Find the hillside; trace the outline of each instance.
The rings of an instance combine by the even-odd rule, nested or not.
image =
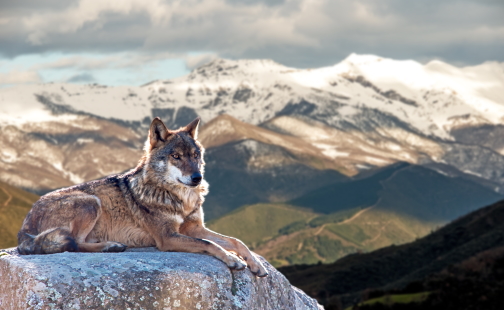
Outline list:
[[[142,146],[147,133],[140,134],[113,121],[101,119],[94,116],[82,115],[76,115],[61,121],[52,121],[28,123],[21,127],[11,125],[1,126],[0,145],[2,150],[0,154],[0,180],[17,187],[27,189],[38,194],[42,194],[54,189],[71,185],[99,178],[105,175],[122,172],[134,166],[142,155]]]
[[[330,213],[351,208],[375,206],[379,209],[408,216],[414,219],[443,223],[454,219],[478,208],[482,205],[486,205],[503,198],[502,194],[497,193],[486,186],[482,185],[480,181],[462,176],[451,177],[426,168],[422,166],[412,165],[405,163],[399,163],[374,171],[375,174],[360,176],[349,181],[324,186],[295,199],[289,202],[290,204],[311,209],[317,212]]]
[[[411,180],[403,173],[394,178],[404,178],[408,194],[402,193],[401,182],[391,183],[386,190],[381,182],[406,166],[417,163],[427,150],[435,153],[436,145],[424,143],[417,137],[411,137],[412,143],[408,154],[391,150],[388,146],[372,146],[369,141],[365,144],[339,137],[332,129],[319,123],[301,118],[283,116],[272,120],[259,127],[244,123],[226,115],[221,115],[204,126],[201,133],[202,144],[208,145],[206,156],[206,177],[212,187],[205,203],[207,219],[214,219],[240,206],[258,203],[281,202],[311,208],[317,212],[328,213],[353,207],[375,205],[381,197],[377,192],[385,191],[381,205],[395,212],[408,208],[406,212],[413,213],[427,203],[436,203],[444,211],[443,200],[468,200],[465,210],[452,210],[431,220],[451,220],[482,205],[498,200],[501,195],[494,192],[497,188],[495,183],[476,175],[461,172],[446,164],[425,164],[426,170],[418,167]],[[330,162],[328,148],[337,145],[337,149],[347,153],[344,157],[335,156]],[[439,192],[440,188],[435,182],[443,184],[449,180],[451,185],[443,192]],[[378,162],[386,167],[380,168],[371,164]],[[423,187],[422,191],[410,192],[416,187]],[[361,171],[356,175],[355,166],[362,167]],[[455,201],[448,201],[447,205],[457,205]],[[459,196],[459,189],[462,194],[461,198],[450,198]],[[402,162],[400,158],[407,158],[408,162]],[[344,149],[339,147],[344,144],[348,145]],[[439,199],[428,199],[439,195]],[[423,202],[416,203],[417,198]]]
[[[413,310],[430,309],[434,310],[455,309],[474,309],[497,310],[502,309],[502,296],[504,292],[504,246],[499,246],[476,254],[459,263],[450,265],[440,272],[434,273],[421,280],[411,282],[403,289],[381,290],[371,291],[364,296],[366,300],[360,303],[358,307],[362,310]]]
[[[388,179],[398,172],[410,166],[408,163],[399,163],[374,171],[374,174],[361,176],[348,182],[342,182],[336,185],[334,184],[326,185],[318,189],[308,193],[291,201],[293,205],[309,208],[322,213],[330,213],[351,208],[360,207],[367,207],[375,205],[378,201],[380,197],[380,193],[384,188],[382,182]]]
[[[211,219],[221,216],[241,206],[250,204],[272,202],[284,202],[316,189],[323,185],[346,181],[347,177],[336,171],[327,169],[323,170],[317,169],[305,164],[286,150],[280,147],[251,140],[244,140],[236,142],[232,142],[217,148],[207,149],[205,156],[206,163],[205,176],[210,185],[210,191],[205,202],[206,218]]]
[[[328,309],[342,303],[347,305],[358,301],[364,290],[402,288],[415,281],[419,281],[450,266],[461,262],[489,249],[504,245],[504,200],[487,207],[477,210],[414,242],[398,246],[391,246],[370,253],[349,255],[331,264],[310,266],[306,265],[284,267],[280,269],[292,283],[318,299],[326,305],[332,305]]]
[[[199,136],[200,141],[208,150],[217,149],[223,146],[247,140],[255,142],[262,145],[270,145],[281,149],[287,154],[282,158],[254,154],[254,150],[250,150],[251,154],[257,157],[253,162],[248,162],[248,168],[256,170],[265,170],[275,166],[281,166],[289,163],[293,161],[317,169],[330,169],[340,171],[346,174],[349,174],[344,165],[326,156],[323,151],[313,146],[312,141],[308,141],[292,135],[278,132],[264,127],[256,126],[242,122],[235,118],[225,114],[216,117],[202,127]]]
[[[319,262],[329,263],[349,254],[359,252],[372,250],[392,244],[400,244],[413,240],[426,234],[434,228],[434,223],[418,221],[380,210],[374,210],[357,208],[336,212],[328,215],[315,213],[308,210],[283,204],[258,204],[243,207],[218,219],[209,222],[207,226],[212,230],[241,239],[255,251],[266,258],[276,267],[294,264],[315,264]],[[374,225],[365,225],[371,220]]]
[[[31,208],[33,203],[38,200],[38,196],[20,189],[11,186],[3,182],[0,182],[0,249],[16,246],[17,244],[17,234],[26,215]]]
[[[253,249],[255,249],[266,241],[280,234],[282,229],[294,223],[300,222],[306,222],[317,217],[319,215],[307,209],[303,209],[283,204],[256,204],[254,205],[244,206],[220,218],[207,223],[207,227],[224,234],[237,237]]]
[[[260,204],[244,206],[218,219],[209,222],[208,226],[218,232],[240,238],[255,250],[277,266],[296,264],[330,263],[350,253],[367,252],[393,244],[397,245],[407,243],[426,235],[434,229],[463,214],[475,210],[478,206],[498,201],[502,196],[477,183],[460,178],[451,178],[425,168],[402,163],[383,169],[365,177],[340,182],[317,189],[286,204]]]

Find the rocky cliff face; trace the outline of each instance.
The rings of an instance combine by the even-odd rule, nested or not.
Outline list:
[[[170,253],[160,252],[152,248],[131,250],[123,253],[64,253],[49,255],[19,256],[15,248],[0,251],[0,278],[2,285],[0,292],[0,309],[171,309],[265,309],[323,309],[317,302],[289,283],[285,277],[264,260],[263,261],[270,275],[265,278],[256,278],[248,269],[241,271],[231,271],[220,261],[210,256],[186,253]]]

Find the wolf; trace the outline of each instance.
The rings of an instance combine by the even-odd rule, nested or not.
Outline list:
[[[38,200],[27,215],[18,234],[18,250],[20,254],[49,254],[67,251],[88,252],[122,252],[128,247],[147,247],[154,246],[163,251],[202,253],[214,256],[225,263],[231,269],[240,270],[248,267],[256,276],[265,277],[268,273],[262,264],[242,241],[214,232],[205,227],[202,206],[205,196],[208,192],[208,183],[203,179],[204,169],[204,148],[197,139],[198,129],[201,120],[197,118],[186,126],[175,130],[169,130],[159,118],[155,118],[151,123],[143,154],[136,167],[125,173],[110,176],[48,193]]]

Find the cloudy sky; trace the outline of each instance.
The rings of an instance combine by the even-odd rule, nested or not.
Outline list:
[[[458,66],[474,65],[487,61],[504,62],[504,0],[238,0],[123,0],[119,1],[97,0],[0,0],[0,87],[26,83],[51,82],[98,83],[110,85],[140,85],[155,79],[165,79],[184,75],[196,66],[218,57],[235,59],[248,58],[269,58],[285,65],[300,68],[328,66],[336,64],[351,53],[373,54],[396,59],[413,59],[423,63],[436,58]]]

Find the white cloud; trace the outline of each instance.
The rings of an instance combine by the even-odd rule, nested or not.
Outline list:
[[[429,0],[415,1],[393,0],[280,0],[272,2],[264,0],[123,0],[119,1],[99,0],[51,1],[44,7],[40,1],[23,0],[24,6],[3,5],[0,14],[0,54],[12,56],[29,53],[53,52],[72,53],[100,53],[112,55],[109,63],[78,59],[67,59],[58,65],[86,68],[106,66],[130,66],[157,58],[187,57],[187,67],[200,63],[194,53],[234,58],[271,58],[278,62],[295,67],[317,66],[333,64],[353,52],[378,54],[386,57],[422,59],[442,58],[454,63],[478,63],[487,60],[504,61],[504,2],[488,0]],[[118,53],[124,53],[124,62],[112,58]]]
[[[102,31],[107,31],[106,26],[112,18],[113,14],[131,18],[145,14],[149,15],[150,25],[144,34],[144,40],[142,46],[147,48],[165,46],[171,42],[200,40],[204,44],[214,47],[221,46],[227,49],[239,49],[243,50],[252,48],[257,44],[284,44],[315,45],[317,40],[295,31],[295,15],[300,12],[287,13],[282,6],[272,8],[260,3],[252,5],[232,5],[222,0],[202,0],[166,1],[154,0],[150,1],[138,0],[108,1],[81,0],[78,5],[67,8],[63,10],[38,13],[33,13],[22,19],[22,24],[26,32],[28,42],[36,46],[54,43],[59,40],[61,35],[78,33],[87,27],[98,33]],[[128,32],[121,35],[128,36]]]
[[[5,85],[15,84],[19,84],[38,83],[42,81],[40,76],[39,75],[36,71],[8,71],[10,72],[0,73],[0,85],[4,84]]]
[[[87,23],[91,22],[100,21],[101,14],[109,12],[111,13],[128,14],[134,9],[135,5],[141,4],[141,1],[130,0],[116,1],[104,1],[82,0],[76,5],[61,11],[57,11],[40,13],[34,13],[29,16],[22,19],[22,22],[28,32],[28,41],[35,45],[41,45],[48,40],[49,35],[56,34],[75,33]],[[94,26],[98,31],[100,27],[100,22]]]

